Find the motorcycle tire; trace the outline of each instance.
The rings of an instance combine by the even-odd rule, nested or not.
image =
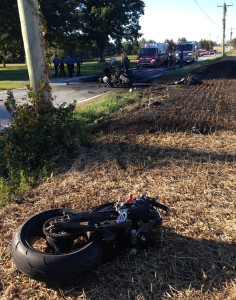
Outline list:
[[[63,283],[76,278],[96,268],[101,262],[104,253],[101,239],[99,238],[98,234],[91,232],[86,232],[87,238],[85,244],[81,248],[78,246],[74,246],[70,251],[63,253],[53,253],[45,252],[45,249],[42,249],[42,244],[46,243],[46,238],[43,232],[43,224],[48,220],[55,217],[64,215],[63,214],[64,209],[55,209],[40,213],[30,218],[18,228],[17,232],[14,234],[11,247],[11,252],[13,260],[19,270],[31,278],[41,281],[57,283]],[[38,242],[40,245],[36,246]]]

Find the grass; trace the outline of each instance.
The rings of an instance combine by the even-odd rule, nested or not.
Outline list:
[[[188,74],[190,73],[195,74],[201,73],[204,69],[213,64],[221,60],[223,58],[219,57],[214,57],[208,60],[200,61],[196,62],[198,63],[188,65],[183,68],[175,70],[176,71],[169,72],[162,76],[161,76],[154,80],[160,82],[179,80],[184,77]]]
[[[0,210],[1,239],[0,244],[1,261],[0,276],[0,298],[5,299],[49,299],[54,300],[71,299],[142,300],[151,299],[200,300],[235,299],[236,290],[235,255],[235,167],[235,99],[236,87],[235,78],[227,73],[221,73],[222,63],[219,69],[210,69],[204,78],[204,85],[196,86],[171,86],[168,93],[165,83],[154,83],[147,89],[130,93],[112,96],[108,101],[117,101],[119,105],[114,108],[111,104],[111,111],[116,111],[114,118],[110,118],[102,108],[109,108],[109,104],[101,98],[100,106],[90,119],[85,107],[78,108],[81,114],[84,108],[84,121],[91,125],[99,116],[104,116],[106,122],[99,124],[97,134],[95,134],[89,147],[78,146],[77,156],[62,162],[53,180],[49,180]],[[156,197],[164,204],[170,207],[170,214],[163,213],[163,226],[157,230],[153,230],[146,249],[138,251],[136,255],[125,253],[102,265],[96,270],[64,285],[57,286],[35,281],[25,276],[17,270],[11,259],[11,243],[12,235],[27,218],[44,210],[63,207],[85,210],[101,203],[127,199],[129,192],[136,196],[145,191],[151,196]],[[179,127],[187,118],[205,121],[211,122],[215,122],[216,131],[206,134],[197,134]],[[157,107],[139,106],[148,97],[160,97],[163,104]],[[158,130],[156,125],[171,113],[165,128]],[[130,105],[137,105],[138,109],[129,111],[123,106],[126,96]],[[175,130],[167,130],[174,123],[176,124]],[[225,127],[217,129],[221,122]]]
[[[24,64],[7,64],[7,67],[0,66],[0,90],[5,90],[24,87],[29,83],[28,71],[26,65]],[[86,61],[82,63],[81,68],[81,74],[82,76],[86,76],[103,73],[102,72],[105,67],[106,67],[104,63],[96,62],[88,62]],[[135,67],[135,62],[136,56],[132,56],[130,57],[131,63],[131,67]],[[116,56],[116,60],[121,60],[121,56],[117,57]],[[53,71],[53,65],[51,65],[51,71]],[[66,65],[65,68],[66,73],[68,73],[67,70]],[[110,57],[105,60],[110,61]]]
[[[24,64],[7,64],[6,68],[0,66],[0,78],[1,82],[3,80],[23,81],[27,81],[29,79],[28,75],[28,71],[26,65]]]
[[[29,81],[8,81],[2,80],[4,81],[0,81],[0,90],[4,91],[7,90],[18,88],[25,88],[29,83]]]
[[[130,93],[125,92],[123,93],[115,93],[113,94],[89,103],[85,105],[79,105],[76,112],[77,118],[85,125],[91,125],[99,122],[99,119],[102,118],[102,120],[107,120],[112,117],[116,116],[123,113],[124,111],[128,111],[130,107],[133,109],[139,105],[142,98],[142,94],[138,91]]]
[[[7,64],[6,68],[0,66],[0,90],[5,90],[24,87],[29,83],[28,73],[27,68],[25,64]],[[177,80],[180,76],[184,77],[187,73],[192,72],[197,73],[202,67],[206,67],[221,58],[215,58],[215,57],[210,60],[201,62],[199,62],[196,64],[187,66],[187,67],[182,69],[175,72],[171,72],[165,75],[158,78],[158,81],[167,80]],[[104,63],[94,62],[85,62],[81,66],[81,75],[86,76],[103,73],[102,72],[105,67]],[[131,69],[135,67],[136,56],[129,56]],[[114,58],[118,61],[123,58],[120,56]],[[106,62],[110,60],[110,58],[106,58]],[[53,66],[51,66],[51,71],[53,71]],[[67,73],[67,69],[65,68],[65,69]]]
[[[29,83],[28,72],[27,68],[26,68],[25,64],[7,64],[7,67],[5,68],[1,66],[0,67],[0,90],[6,90],[11,89],[24,87]]]
[[[85,125],[96,123],[101,118],[105,120],[109,118],[113,117],[122,111],[128,111],[130,106],[133,109],[142,104],[143,101],[148,100],[144,98],[139,91],[130,93],[122,93],[114,94],[110,96],[93,101],[85,105],[78,106],[77,112],[77,116]],[[185,76],[191,72],[195,74],[201,73],[204,69],[220,60],[222,58],[215,58],[215,57],[210,60],[199,62],[196,64],[192,64],[182,69],[178,69],[174,72],[170,72],[152,81],[155,82],[163,82],[175,80],[178,80]],[[153,100],[158,100],[160,99],[154,95]]]

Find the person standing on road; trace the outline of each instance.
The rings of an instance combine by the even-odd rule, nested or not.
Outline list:
[[[122,63],[126,70],[128,70],[130,67],[130,59],[129,61],[128,56],[124,53],[123,52],[122,59]]]
[[[55,71],[55,77],[57,77],[58,68],[60,60],[59,61],[58,57],[56,53],[55,56],[53,60],[54,67]]]
[[[60,72],[60,78],[63,74],[64,78],[65,76],[64,60],[64,57],[61,57],[60,62],[59,60]]]
[[[169,69],[174,69],[174,64],[173,55],[171,51],[170,54],[168,56],[168,65]]]
[[[80,57],[79,55],[76,62],[77,64],[77,76],[80,76],[80,70],[82,62],[81,58]]]
[[[180,64],[182,68],[183,66],[183,50],[181,50],[180,55]]]
[[[65,62],[67,65],[69,76],[70,77],[74,76],[73,75],[73,73],[74,59],[72,58],[73,57],[68,55],[65,61]]]

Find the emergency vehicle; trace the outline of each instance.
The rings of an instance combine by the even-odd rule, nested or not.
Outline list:
[[[137,58],[136,63],[136,67],[138,68],[142,66],[151,67],[156,67],[162,65],[168,61],[168,44],[166,43],[146,43],[141,45],[140,55]]]
[[[192,62],[196,62],[198,58],[198,42],[194,41],[187,41],[183,42],[178,42],[174,47],[174,58],[176,62],[180,62],[181,52],[183,53],[183,62],[187,62],[191,63]]]

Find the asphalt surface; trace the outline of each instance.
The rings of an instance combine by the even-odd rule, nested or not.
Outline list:
[[[92,100],[107,94],[111,93],[118,88],[109,88],[104,84],[100,84],[98,80],[98,75],[94,75],[92,76],[86,76],[67,78],[51,78],[52,93],[54,106],[58,106],[64,103],[71,103],[75,100],[77,103],[81,103]],[[170,71],[167,67],[160,67],[158,68],[148,68],[132,69],[132,73],[134,85],[139,85],[146,82],[150,80],[158,77]],[[10,115],[5,109],[4,102],[7,96],[7,92],[0,92],[0,129],[6,127],[9,121]],[[25,87],[20,89],[14,89],[13,93],[18,105],[23,104],[25,100],[27,91]],[[199,59],[199,61],[211,58],[213,56],[207,56]]]
[[[116,88],[111,88],[107,87],[104,83],[100,84],[98,80],[99,76],[95,75],[93,76],[86,76],[67,78],[51,78],[51,82],[53,102],[54,106],[58,106],[64,103],[71,103],[74,101],[81,103],[89,101],[110,93],[118,89]],[[134,82],[134,86],[142,83],[159,76],[169,71],[166,67],[160,67],[162,68],[132,70],[133,78]],[[10,114],[5,110],[4,102],[7,96],[7,92],[0,92],[0,112],[0,123],[2,128],[7,126],[10,116]],[[14,89],[13,93],[18,105],[22,105],[26,100],[27,88],[22,88],[20,89]]]

